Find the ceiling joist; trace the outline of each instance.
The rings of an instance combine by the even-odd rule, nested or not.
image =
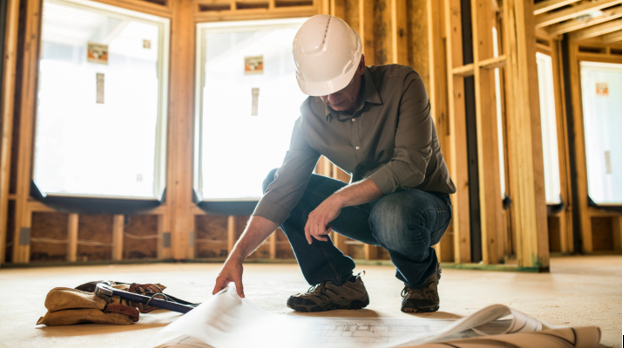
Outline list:
[[[536,27],[539,28],[551,25],[570,19],[582,16],[591,13],[591,12],[614,6],[622,3],[622,0],[601,0],[597,1],[584,1],[575,6],[561,10],[537,15],[535,18]]]
[[[622,41],[622,32],[623,31],[619,30],[608,34],[603,35],[599,38],[602,42],[606,44],[610,44],[615,43],[619,41]]]
[[[617,31],[619,31],[621,36],[622,22],[622,18],[614,20],[587,28],[576,31],[570,34],[570,41],[578,41],[592,38],[596,37]]]
[[[559,24],[553,25],[547,28],[546,29],[549,35],[559,35],[570,32],[578,30],[605,22],[622,17],[622,5],[616,7],[604,10],[602,15],[586,20],[580,20],[577,18],[571,19]]]
[[[540,2],[534,5],[534,15],[537,15],[548,12],[567,5],[580,1],[581,0],[548,0]]]

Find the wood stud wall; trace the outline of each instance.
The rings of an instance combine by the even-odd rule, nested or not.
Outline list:
[[[619,41],[619,56],[610,53],[591,58],[606,61],[621,58],[621,1],[546,0],[535,5],[523,0],[471,0],[474,63],[463,65],[460,0],[95,0],[100,2],[171,19],[171,38],[167,151],[168,155],[166,204],[146,215],[126,216],[95,216],[59,213],[29,198],[39,53],[41,0],[9,0],[6,51],[3,61],[5,72],[2,93],[2,136],[0,146],[0,263],[5,262],[5,241],[12,240],[12,263],[26,263],[32,260],[65,258],[69,263],[98,257],[115,261],[136,258],[175,259],[223,259],[231,250],[246,225],[247,217],[207,215],[193,204],[191,194],[192,176],[195,24],[200,22],[297,17],[326,13],[342,18],[362,36],[367,65],[410,64],[420,73],[429,93],[432,110],[443,152],[459,193],[452,195],[454,218],[444,238],[435,247],[441,262],[470,263],[470,244],[464,77],[474,75],[476,92],[483,263],[493,265],[503,262],[512,252],[510,245],[514,244],[519,269],[536,270],[548,269],[548,225],[557,230],[555,239],[561,252],[573,252],[571,207],[547,222],[544,195],[539,105],[537,99],[535,49],[551,54],[554,63],[558,129],[566,129],[566,118],[563,110],[561,46],[559,34],[585,29],[571,37],[575,40],[590,40],[599,47]],[[621,216],[585,208],[581,214],[584,251],[594,252],[592,239],[608,240],[621,252]],[[509,163],[499,164],[494,79],[494,68],[501,68],[503,77],[506,156]],[[338,248],[353,257],[373,260],[390,258],[386,250],[347,239],[333,232],[331,236]],[[250,257],[264,259],[294,259],[285,235],[279,229]],[[499,165],[506,165],[509,194],[513,201],[510,212],[502,212]],[[323,157],[316,168],[317,173],[345,181],[350,177]],[[562,197],[571,199],[569,157],[562,149]],[[579,50],[579,42],[570,45],[573,83],[578,84],[578,61],[589,57]],[[576,137],[582,139],[582,121],[579,88],[573,88],[575,104],[574,128]],[[42,234],[48,223],[54,223],[55,252],[49,255],[42,251],[46,235]],[[579,24],[572,13],[588,13],[596,9],[608,9],[601,17]],[[25,10],[21,19],[25,21],[23,50],[18,52],[18,20],[20,3]],[[19,129],[12,133],[14,95],[18,95]],[[611,230],[609,238],[597,237],[591,230],[592,224]],[[10,166],[17,168],[15,193],[9,193]],[[18,53],[22,56],[20,84],[15,81]],[[560,132],[559,149],[567,148],[568,134]],[[499,40],[499,57],[493,55],[493,39]],[[18,154],[11,164],[11,144],[16,144]],[[498,26],[501,38],[492,38],[492,26]],[[506,231],[508,224],[515,239],[508,242]],[[576,141],[576,152],[583,152],[583,143]],[[582,157],[576,170],[585,169]]]

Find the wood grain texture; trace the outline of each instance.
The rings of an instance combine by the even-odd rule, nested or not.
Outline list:
[[[189,20],[193,15],[193,2],[189,0],[172,0],[173,16],[171,28],[171,50],[170,59],[168,131],[167,150],[167,200],[170,211],[170,226],[172,249],[172,257],[177,260],[192,258],[193,249],[190,245],[190,235],[192,231],[193,217],[190,207],[192,203],[193,143],[193,133],[194,119],[193,115],[195,34],[195,27],[193,21]]]
[[[32,213],[31,240],[31,248],[30,261],[63,261],[67,259],[67,240],[68,214],[62,213]]]
[[[512,228],[515,233],[518,263],[518,267],[536,267],[540,269],[548,269],[549,265],[548,240],[543,165],[543,159],[538,89],[534,88],[537,84],[536,48],[535,25],[532,6],[521,0],[509,0],[504,3],[506,52],[509,62],[506,67],[506,93],[509,129],[513,130],[508,136],[510,167],[509,171],[510,193],[512,200]]]
[[[446,21],[445,26],[446,44],[447,78],[448,84],[447,95],[449,119],[449,147],[447,164],[449,165],[450,174],[456,185],[457,191],[451,198],[454,214],[452,221],[454,248],[454,263],[467,263],[471,261],[470,240],[469,184],[468,179],[468,168],[466,148],[466,120],[465,116],[464,83],[463,77],[454,75],[450,73],[455,68],[463,65],[462,56],[462,37],[460,9],[460,0],[445,0],[444,7]]]
[[[28,202],[30,183],[32,174],[34,122],[36,115],[37,96],[38,86],[38,70],[41,24],[41,2],[37,0],[26,0],[24,44],[23,48],[22,87],[20,104],[20,120],[16,180],[16,210],[14,236],[14,241],[18,241],[21,228],[30,228],[30,212],[28,208]],[[20,245],[20,243],[13,243],[13,263],[25,263],[29,262],[30,250],[29,245]]]
[[[502,241],[498,233],[503,231],[502,218],[502,204],[498,138],[496,104],[491,101],[497,100],[493,70],[480,68],[474,70],[477,137],[477,142],[479,177],[479,188],[481,220],[482,252],[484,264],[495,264],[503,262]],[[494,14],[490,0],[477,0],[471,2],[472,9],[473,52],[475,64],[481,67],[481,62],[494,59],[492,29],[495,25]]]
[[[4,263],[5,257],[7,231],[9,196],[9,181],[11,166],[11,150],[13,129],[15,86],[17,55],[17,50],[19,15],[19,0],[8,0],[6,11],[6,16],[4,46],[4,56],[2,57],[3,71],[3,80],[1,81],[0,110],[0,265]]]

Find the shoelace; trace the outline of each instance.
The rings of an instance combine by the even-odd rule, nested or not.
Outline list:
[[[306,293],[307,294],[312,294],[318,291],[320,294],[324,294],[325,290],[325,286],[326,282],[321,282],[321,283],[311,286]]]
[[[401,295],[403,297],[414,294],[418,295],[422,298],[428,299],[432,299],[434,296],[433,297],[434,292],[430,289],[430,285],[434,282],[431,282],[425,285],[424,285],[419,288],[414,288],[406,287],[402,290]]]

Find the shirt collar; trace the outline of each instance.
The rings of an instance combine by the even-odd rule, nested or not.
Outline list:
[[[358,114],[364,107],[365,103],[376,104],[383,104],[378,91],[375,85],[375,82],[368,68],[366,66],[363,81],[364,87],[363,95],[359,105],[353,115],[343,112],[336,111],[332,109],[328,106],[326,106],[326,117],[327,121],[331,121],[332,118],[338,118],[339,120],[348,119],[359,116]]]

